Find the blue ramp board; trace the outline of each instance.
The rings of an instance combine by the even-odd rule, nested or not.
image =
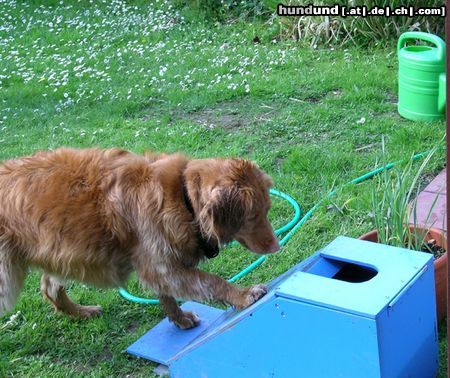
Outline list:
[[[127,352],[136,356],[148,359],[162,364],[167,366],[169,360],[188,345],[212,324],[224,311],[222,310],[194,302],[186,302],[180,307],[186,311],[192,311],[196,313],[201,320],[198,326],[188,330],[181,330],[166,318],[130,346],[128,347]]]

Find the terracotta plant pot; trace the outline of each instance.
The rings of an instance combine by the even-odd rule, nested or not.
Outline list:
[[[438,322],[445,318],[447,305],[447,266],[448,254],[446,253],[434,261],[435,280],[436,296],[436,309]],[[442,231],[434,228],[430,228],[425,238],[426,242],[434,239],[439,247],[444,247],[447,252],[447,246],[446,241],[443,237]],[[374,242],[378,242],[378,234],[376,230],[363,234],[359,239]],[[413,231],[413,226],[410,226],[410,230]]]

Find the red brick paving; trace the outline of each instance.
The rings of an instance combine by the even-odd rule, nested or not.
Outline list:
[[[426,227],[433,227],[447,231],[446,212],[446,170],[444,169],[439,175],[435,177],[431,183],[419,194],[417,201],[417,217],[416,224]],[[414,224],[414,216],[411,212],[410,217],[410,224]],[[437,195],[437,199],[430,216],[429,215],[432,205],[436,198]],[[428,223],[426,222],[428,216],[429,216]]]

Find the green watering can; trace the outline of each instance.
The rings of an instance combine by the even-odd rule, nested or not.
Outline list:
[[[445,118],[446,90],[446,80],[445,69],[446,49],[445,42],[439,37],[432,34],[421,32],[406,32],[399,37],[397,49],[398,53],[399,74],[398,85],[398,113],[405,118],[412,120],[422,120],[429,121],[441,119]],[[407,45],[407,41],[413,41],[418,40],[430,42],[434,46],[422,45]]]

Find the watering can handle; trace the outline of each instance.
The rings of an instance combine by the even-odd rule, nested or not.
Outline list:
[[[429,42],[433,44],[437,47],[439,60],[445,60],[446,48],[445,42],[439,37],[435,35],[429,33],[421,32],[404,32],[400,37],[398,41],[397,49],[398,51],[405,46],[407,40],[415,39]]]

